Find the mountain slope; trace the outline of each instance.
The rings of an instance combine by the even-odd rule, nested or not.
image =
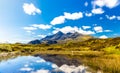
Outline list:
[[[59,32],[53,35],[47,36],[44,38],[40,40],[43,41],[53,40],[56,41],[54,40],[58,40],[65,34],[61,32]]]
[[[59,31],[59,32],[53,35],[45,37],[46,38],[40,39],[43,41],[54,40],[55,41],[68,39],[69,38],[74,39],[78,37],[83,36],[83,35],[76,32],[74,33],[69,33],[65,34]]]
[[[52,35],[53,35],[47,36],[45,38],[42,38],[41,40],[38,40],[36,41],[36,40],[31,41],[32,43],[31,44],[35,42],[38,42],[38,43],[35,43],[35,44],[40,44],[42,42],[42,43],[47,43],[48,44],[64,43],[67,42],[68,40],[72,40],[72,41],[83,41],[83,40],[87,40],[87,39],[93,38],[92,36],[88,36],[88,35],[83,35],[77,32],[74,33],[66,33],[65,35],[63,32],[60,31],[57,33]],[[40,42],[40,43],[39,42]]]

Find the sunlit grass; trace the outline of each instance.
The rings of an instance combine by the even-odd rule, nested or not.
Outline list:
[[[120,56],[120,50],[115,48],[117,47],[115,46],[109,46],[111,47],[107,47],[103,49],[106,53],[111,54],[119,54]]]
[[[84,63],[89,66],[95,69],[96,71],[99,70],[103,71],[105,73],[119,73],[120,71],[120,56],[115,57],[117,56],[114,57],[114,54],[111,59],[111,57],[109,57],[109,54],[108,57],[104,57],[90,58],[84,58]],[[89,60],[88,61],[88,59],[89,59]]]

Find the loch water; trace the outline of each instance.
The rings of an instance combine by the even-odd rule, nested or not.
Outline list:
[[[69,66],[65,64],[59,67],[54,63],[47,61],[46,61],[42,58],[41,57],[27,56],[17,56],[19,57],[8,59],[9,60],[4,60],[0,62],[0,73],[86,73],[85,69],[87,68],[83,66],[77,66],[79,67],[73,66]]]

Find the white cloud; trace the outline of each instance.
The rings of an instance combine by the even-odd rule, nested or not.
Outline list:
[[[92,8],[92,13],[95,14],[103,14],[104,12],[105,11],[101,8],[94,8],[93,10]]]
[[[110,20],[114,20],[115,19],[120,20],[120,16],[111,15],[113,16],[106,15],[106,18]]]
[[[32,27],[41,29],[46,30],[44,29],[49,29],[53,26],[50,25],[40,24],[35,24],[31,25]]]
[[[101,26],[96,26],[93,28],[96,33],[105,32],[112,32],[112,30],[103,30],[103,27]]]
[[[110,19],[111,20],[116,18],[116,16],[111,16]]]
[[[97,6],[101,7],[105,6],[109,8],[113,8],[119,5],[120,1],[118,0],[95,0],[92,2],[94,7]]]
[[[46,36],[46,35],[36,35],[41,38],[47,37]]]
[[[104,0],[94,0],[92,3],[93,3],[93,6],[96,6],[96,5],[100,7],[103,7],[105,5]],[[95,8],[95,7],[94,8]]]
[[[91,17],[92,15],[92,13],[85,13],[85,14],[87,17]]]
[[[82,29],[75,26],[74,27],[68,26],[66,26],[62,28],[55,28],[55,31],[54,29],[53,34],[58,33],[56,32],[60,31],[66,34],[67,33],[72,32],[70,33],[78,32],[78,33],[86,35],[95,34],[95,32],[88,30],[90,31],[86,31]]]
[[[66,19],[75,20],[82,18],[83,18],[83,16],[82,12],[78,12],[74,13],[71,14],[71,13],[64,12],[64,16]]]
[[[66,19],[72,20],[76,20],[82,18],[83,18],[83,16],[82,12],[69,13],[66,12],[65,11],[63,16],[60,16],[56,17],[49,23],[53,25],[62,24],[64,23]]]
[[[42,70],[38,70],[35,72],[30,72],[33,73],[50,73],[49,70],[48,70],[40,69]]]
[[[26,67],[25,68],[21,68],[20,71],[32,71],[34,69]]]
[[[117,6],[118,4],[119,6],[119,0],[102,0],[105,2],[105,6],[111,8],[113,8]]]
[[[111,16],[106,15],[107,19],[112,20],[117,18],[115,15]]]
[[[24,3],[23,6],[24,12],[29,15],[35,15],[36,13],[40,14],[41,12],[41,10],[35,7],[34,4],[30,3],[31,4],[27,3]]]
[[[66,34],[66,33],[70,32],[73,33],[79,29],[75,26],[76,27],[66,26],[60,29],[61,28],[55,28],[55,30],[53,32],[54,34],[58,32],[59,31],[60,31]]]
[[[87,7],[88,6],[88,2],[86,2],[83,4]]]
[[[105,35],[103,35],[98,38],[104,39],[109,38]]]
[[[91,26],[82,26],[83,29],[87,29],[91,28]]]
[[[60,17],[56,17],[50,22],[52,25],[61,24],[65,22],[65,17],[63,16],[58,16]]]
[[[102,32],[103,32],[103,28],[100,26],[95,26],[94,29],[97,33]]]

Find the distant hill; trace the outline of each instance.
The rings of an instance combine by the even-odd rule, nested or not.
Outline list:
[[[72,48],[74,47],[75,49],[75,47],[79,49],[76,50],[84,50],[82,49],[86,50],[99,51],[106,51],[112,53],[119,53],[120,55],[119,50],[120,52],[120,37],[114,37],[116,38],[111,38],[103,39],[95,38],[89,39],[85,41],[79,42],[67,42],[64,46],[64,47],[69,48],[73,47]]]
[[[88,35],[84,35],[77,32],[73,33],[68,33],[64,34],[64,33],[60,31],[57,33],[49,36],[45,36],[47,37],[40,39],[42,40],[34,40],[29,42],[29,44],[39,44],[43,43],[52,44],[61,43],[65,43],[67,41],[81,41],[86,40],[94,37]]]
[[[38,40],[33,40],[28,43],[29,44],[41,44],[41,41],[37,39]]]

